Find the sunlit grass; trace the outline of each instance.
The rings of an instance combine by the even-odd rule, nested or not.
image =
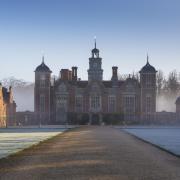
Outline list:
[[[22,150],[31,146],[39,143],[40,142],[62,133],[65,129],[42,129],[35,129],[37,130],[31,129],[24,130],[18,129],[8,129],[6,133],[6,130],[0,131],[0,158],[6,157],[12,154]]]

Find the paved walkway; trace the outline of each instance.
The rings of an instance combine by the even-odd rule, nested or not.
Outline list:
[[[0,180],[47,180],[45,179],[72,180],[112,180],[116,179],[119,180],[180,180],[180,159],[169,154],[139,140],[119,130],[109,127],[82,127],[77,129],[71,130],[41,144],[11,157],[7,160],[0,161]]]

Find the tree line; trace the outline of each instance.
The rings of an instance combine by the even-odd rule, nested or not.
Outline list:
[[[166,95],[171,97],[172,96],[178,96],[180,91],[180,73],[179,73],[175,70],[171,71],[166,77],[164,73],[162,70],[158,70],[156,78],[157,96],[162,96]],[[139,81],[140,81],[140,76],[138,72],[134,72],[131,74],[124,74],[122,75],[118,74],[118,79],[123,81],[127,79],[129,77],[133,77]]]
[[[179,73],[175,70],[171,71],[166,77],[161,69],[157,73],[156,79],[157,87],[157,94],[158,96],[162,96],[163,94],[163,96],[176,97],[179,95],[180,85],[180,73]]]

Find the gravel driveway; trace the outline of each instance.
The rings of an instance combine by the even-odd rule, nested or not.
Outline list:
[[[109,180],[113,179],[122,180],[180,180],[180,159],[157,148],[141,141],[130,135],[111,127],[96,127],[90,126],[88,127],[83,127],[71,130],[66,132],[29,149],[23,151],[4,160],[0,160],[0,180],[44,180],[48,179],[67,180]]]

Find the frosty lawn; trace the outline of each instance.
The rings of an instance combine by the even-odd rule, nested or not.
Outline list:
[[[180,127],[156,127],[152,128],[146,127],[132,127],[128,128],[128,127],[124,129],[125,131],[138,137],[142,139],[158,146],[175,154],[179,156],[180,156]]]
[[[47,139],[57,135],[61,133],[67,129],[52,129],[54,128],[47,129],[49,128],[43,129],[34,128],[32,129],[0,129],[0,158],[6,157],[9,155],[17,152],[24,149],[36,144],[40,143],[39,142]]]

